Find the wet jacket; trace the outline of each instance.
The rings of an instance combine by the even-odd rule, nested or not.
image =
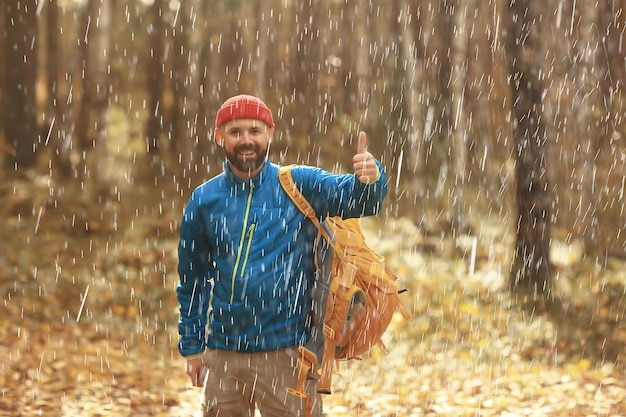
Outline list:
[[[180,304],[179,349],[183,357],[202,353],[206,347],[249,352],[267,351],[305,343],[309,337],[310,313],[310,283],[315,271],[313,252],[317,229],[294,205],[279,183],[277,165],[267,162],[255,178],[244,181],[235,176],[226,162],[224,172],[196,188],[185,208],[180,230],[177,296]],[[353,174],[335,175],[314,167],[294,166],[292,172],[294,181],[320,217],[339,216],[347,218],[377,214],[387,190],[386,179],[382,165],[377,161],[381,175],[374,184],[364,185]],[[208,338],[206,334],[207,317],[209,322]]]

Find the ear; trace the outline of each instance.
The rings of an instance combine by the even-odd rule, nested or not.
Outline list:
[[[219,128],[216,128],[214,133],[216,142],[222,148],[224,143],[223,138],[219,130]]]
[[[272,127],[268,130],[268,134],[269,140],[267,141],[271,143],[274,133],[274,127]]]

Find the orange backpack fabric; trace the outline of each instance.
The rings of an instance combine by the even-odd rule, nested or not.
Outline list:
[[[324,347],[320,370],[317,365],[316,355],[300,347],[299,361],[301,365],[301,372],[317,371],[321,373],[318,388],[319,393],[331,394],[331,387],[334,361],[357,358],[371,349],[375,345],[379,345],[385,349],[381,339],[396,311],[400,311],[406,319],[410,319],[411,315],[401,302],[397,286],[397,275],[385,264],[385,260],[368,247],[358,219],[327,218],[323,225],[317,217],[313,209],[297,188],[291,175],[291,166],[280,168],[279,177],[281,184],[293,202],[316,226],[319,232],[316,245],[323,237],[333,251],[330,269],[330,286],[323,319]],[[303,388],[299,386],[294,390],[289,390],[292,394],[302,396]]]

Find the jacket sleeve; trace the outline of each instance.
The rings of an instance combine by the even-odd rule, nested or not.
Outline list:
[[[317,168],[309,167],[295,167],[292,171],[294,181],[304,196],[311,204],[319,218],[339,216],[343,218],[354,218],[374,215],[378,213],[381,207],[387,191],[387,180],[384,168],[380,162],[376,160],[379,170],[379,178],[373,183],[368,185],[360,182],[354,174],[333,174]]]
[[[206,345],[206,336],[207,316],[211,287],[209,279],[211,275],[211,263],[207,237],[201,224],[200,211],[198,206],[191,201],[185,209],[180,229],[180,238],[178,248],[179,261],[178,266],[179,281],[176,290],[180,308],[180,316],[178,324],[178,329],[180,338],[178,348],[182,356],[196,355],[204,352]]]

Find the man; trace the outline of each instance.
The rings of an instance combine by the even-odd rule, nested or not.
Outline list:
[[[297,349],[311,338],[311,285],[315,276],[314,247],[317,229],[296,207],[281,187],[278,177],[279,167],[266,160],[274,131],[272,111],[258,98],[246,94],[229,98],[217,112],[215,136],[227,159],[223,172],[200,186],[194,191],[184,211],[180,232],[178,273],[180,277],[177,293],[180,306],[179,351],[187,360],[187,371],[194,386],[203,386],[203,407],[205,416],[252,417],[257,406],[263,416],[305,416],[305,404],[302,398],[287,393],[287,388],[295,388],[298,374]],[[358,148],[353,160],[354,174],[335,175],[317,168],[302,166],[293,167],[292,174],[295,183],[320,217],[339,216],[346,218],[372,215],[378,212],[387,189],[384,168],[366,149],[366,134],[361,132],[358,139]],[[314,402],[314,415],[322,416],[322,404],[317,392],[315,375],[309,375],[306,386],[307,393]]]

